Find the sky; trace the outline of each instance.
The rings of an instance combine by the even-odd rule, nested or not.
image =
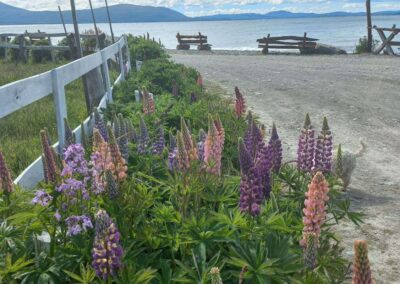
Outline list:
[[[226,13],[232,14],[235,13],[265,13],[280,10],[284,10],[294,12],[306,12],[323,13],[337,11],[343,11],[352,12],[365,11],[365,0],[108,0],[109,5],[120,4],[129,4],[144,5],[168,7],[178,11],[188,16],[199,16]],[[10,5],[33,10],[56,10],[59,4],[65,10],[70,9],[70,0],[0,0],[2,2]],[[400,0],[371,0],[373,11],[394,10],[400,10]],[[78,8],[89,8],[88,0],[75,0]],[[92,0],[94,8],[105,6],[104,0]]]

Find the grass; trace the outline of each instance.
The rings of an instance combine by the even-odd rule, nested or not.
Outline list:
[[[54,103],[51,94],[50,95],[5,117],[0,120],[0,151],[3,152],[11,170],[14,178],[16,177],[40,155],[42,151],[40,146],[39,131],[45,127],[48,128],[52,141],[57,141],[57,134]],[[50,70],[62,64],[58,63],[22,64],[16,65],[10,62],[0,61],[0,86]],[[71,127],[76,127],[87,117],[85,101],[83,93],[83,89],[81,80],[77,80],[66,86],[66,95],[68,110],[68,117]]]

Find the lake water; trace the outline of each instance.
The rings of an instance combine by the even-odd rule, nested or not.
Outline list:
[[[236,21],[190,22],[150,23],[137,23],[115,24],[113,26],[116,35],[127,33],[139,35],[149,32],[151,36],[157,39],[161,39],[162,43],[168,48],[175,49],[177,44],[176,35],[177,31],[183,34],[194,34],[200,32],[208,36],[209,43],[213,45],[213,49],[244,50],[257,50],[257,46],[256,39],[266,36],[269,32],[271,36],[292,35],[297,35],[302,36],[304,32],[307,32],[309,37],[318,38],[321,43],[330,44],[344,49],[349,52],[353,51],[359,38],[366,34],[366,17],[340,17],[322,18],[280,19]],[[63,32],[62,24],[58,25],[48,25],[0,26],[0,33],[21,33],[26,30],[31,31],[35,31],[39,30],[49,32]],[[385,27],[390,27],[394,24],[400,25],[400,16],[375,16],[373,19],[373,25]],[[93,28],[93,24],[81,24],[79,29],[83,30]],[[108,24],[99,24],[99,27],[104,31],[109,34],[109,29]],[[66,25],[69,32],[73,31],[72,25]],[[379,36],[374,32],[375,38],[380,40]]]

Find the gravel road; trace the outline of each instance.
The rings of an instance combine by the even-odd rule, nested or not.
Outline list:
[[[345,149],[355,152],[360,148],[359,139],[363,139],[367,146],[367,152],[359,160],[348,193],[353,202],[354,209],[363,211],[366,215],[364,223],[359,228],[347,222],[341,225],[340,232],[343,238],[347,257],[352,258],[353,239],[366,239],[369,243],[370,258],[376,283],[399,283],[400,275],[398,267],[400,260],[400,57],[393,58],[385,56],[315,56],[281,55],[255,56],[237,54],[233,55],[213,53],[185,53],[171,52],[172,59],[179,63],[197,68],[203,75],[205,81],[216,83],[227,91],[233,98],[233,89],[237,85],[244,94],[248,105],[269,128],[275,120],[284,143],[284,155],[287,159],[293,158],[296,152],[297,138],[306,112],[310,113],[314,126],[320,130],[323,116],[327,116],[334,135],[335,144],[341,143]]]

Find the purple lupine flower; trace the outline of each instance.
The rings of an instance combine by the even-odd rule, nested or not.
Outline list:
[[[325,173],[331,172],[332,166],[332,148],[333,144],[332,139],[332,134],[329,128],[328,122],[326,117],[324,117],[322,130],[320,134],[317,139],[315,154],[314,166],[313,171],[321,171]]]
[[[85,215],[81,215],[83,216],[72,216],[68,217],[65,221],[68,228],[67,235],[70,236],[75,236],[87,231],[89,229],[93,228],[92,222],[91,221],[89,217]]]
[[[177,154],[178,150],[176,146],[169,154],[168,159],[168,169],[172,172],[176,170],[177,168]]]
[[[262,147],[264,143],[263,140],[261,132],[254,120],[252,119],[247,129],[245,134],[244,141],[246,148],[249,152],[251,156],[251,157],[255,158],[257,151],[258,148]]]
[[[84,179],[85,182],[87,182],[89,178],[89,174],[88,163],[85,158],[85,150],[81,144],[71,144],[64,153],[64,167],[61,174],[62,177],[70,177],[76,174],[81,175]]]
[[[46,207],[52,202],[53,198],[53,197],[44,191],[42,190],[38,190],[35,192],[35,196],[32,200],[32,204],[38,204],[42,206],[42,207]]]
[[[153,143],[152,148],[152,153],[155,155],[162,155],[165,146],[164,129],[162,125],[160,125],[158,129],[158,135],[157,140]]]
[[[77,197],[79,193],[82,193],[82,197],[87,200],[89,197],[88,193],[86,189],[86,185],[83,181],[77,180],[73,178],[66,178],[63,183],[59,185],[56,189],[59,192],[68,197],[72,197],[73,198]]]
[[[272,171],[277,172],[280,170],[282,163],[282,143],[279,137],[276,127],[275,123],[274,122],[272,129],[271,137],[268,145],[269,145],[271,151],[272,167]]]
[[[256,154],[255,166],[258,170],[260,175],[264,196],[267,198],[269,198],[271,190],[271,186],[270,177],[271,171],[273,164],[273,151],[271,146],[269,145],[262,145],[258,150]]]
[[[105,173],[105,177],[107,184],[108,196],[109,194],[110,199],[115,199],[119,196],[119,192],[118,185],[110,170],[107,170]]]
[[[247,175],[251,167],[252,168],[254,166],[254,162],[245,145],[242,138],[240,138],[239,141],[238,151],[239,153],[239,158],[241,173],[243,175]]]
[[[106,125],[103,119],[99,113],[97,109],[95,109],[94,116],[94,128],[98,129],[103,138],[107,143],[108,141],[108,137]]]
[[[207,133],[202,129],[200,129],[199,134],[199,141],[197,144],[197,146],[198,158],[200,162],[204,162],[205,152],[205,142],[207,137]]]
[[[297,157],[297,164],[299,169],[307,172],[311,172],[314,163],[315,149],[315,132],[311,124],[310,116],[307,113],[304,126],[299,137]]]
[[[123,254],[123,250],[120,244],[120,234],[116,226],[112,221],[107,212],[103,210],[99,210],[95,217],[96,223],[96,232],[95,239],[93,245],[92,254],[93,258],[92,265],[96,272],[97,276],[105,280],[110,276],[115,275],[118,269],[121,268],[121,259]]]
[[[138,147],[138,152],[139,154],[143,154],[147,153],[148,148],[149,144],[149,136],[146,124],[142,116],[140,116],[140,133],[137,149]]]

